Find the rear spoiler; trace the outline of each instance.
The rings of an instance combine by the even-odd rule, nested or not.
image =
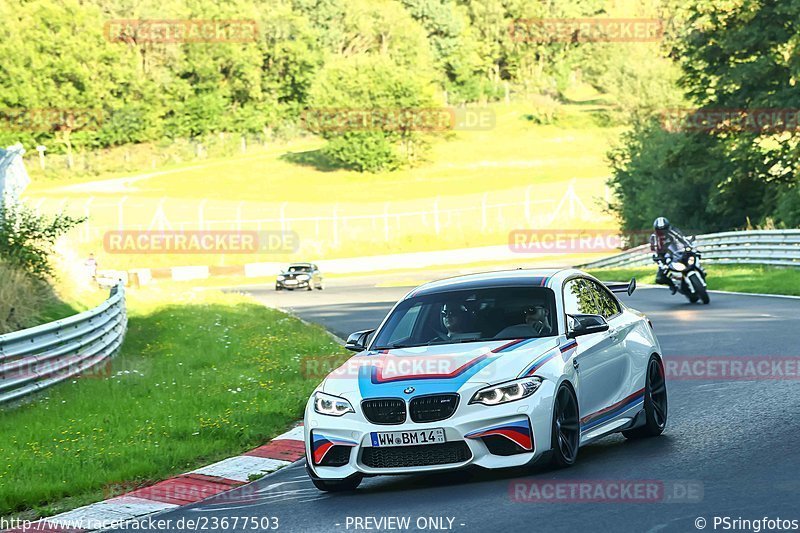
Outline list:
[[[628,283],[622,282],[604,282],[604,285],[610,290],[615,293],[627,293],[629,296],[632,295],[636,288],[636,278],[634,277]]]

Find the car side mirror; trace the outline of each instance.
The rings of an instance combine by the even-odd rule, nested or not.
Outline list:
[[[367,330],[358,331],[349,335],[345,344],[345,348],[352,351],[359,352],[366,349],[368,337],[376,330],[374,329],[369,329]]]
[[[630,281],[626,290],[626,293],[630,296],[633,294],[637,287],[636,277],[632,277]]]
[[[568,326],[567,337],[570,338],[601,332],[609,330],[609,326],[604,317],[600,315],[584,314],[578,314],[574,315],[567,315],[568,321]]]

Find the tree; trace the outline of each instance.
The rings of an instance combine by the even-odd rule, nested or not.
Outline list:
[[[693,221],[698,229],[718,229],[744,226],[749,222],[766,223],[774,217],[778,223],[796,224],[800,218],[796,212],[799,178],[800,134],[795,123],[785,123],[800,106],[800,91],[797,86],[800,75],[800,0],[761,0],[757,2],[702,1],[696,0],[678,12],[679,30],[672,52],[682,70],[680,85],[696,109],[688,113],[687,131],[676,133],[661,131],[651,122],[638,127],[626,139],[623,148],[612,155],[614,174],[612,183],[618,197],[612,207],[628,228],[637,224],[637,213],[649,212],[647,201],[674,203],[677,212]],[[753,121],[760,110],[779,111],[760,125]],[[714,112],[726,112],[726,118],[714,120]],[[700,118],[710,119],[698,126]],[[696,211],[679,207],[692,206]]]
[[[395,168],[420,156],[419,150],[422,145],[421,133],[412,125],[399,124],[396,120],[407,109],[413,114],[434,108],[433,90],[429,80],[423,79],[413,71],[396,64],[384,55],[343,58],[326,65],[312,87],[307,126],[330,141],[325,151],[328,156],[347,167],[363,171],[374,171]],[[327,121],[333,121],[333,127],[327,125]],[[360,114],[366,122],[361,122]]]

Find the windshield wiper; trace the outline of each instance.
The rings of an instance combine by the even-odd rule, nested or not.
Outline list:
[[[429,346],[432,345],[455,344],[467,343],[480,342],[486,342],[494,339],[490,339],[479,338],[477,339],[469,339],[449,340],[445,340],[431,341],[425,344]]]
[[[391,345],[372,348],[375,350],[384,350],[400,348],[398,349],[407,348],[422,346],[423,345],[417,344],[393,344]]]

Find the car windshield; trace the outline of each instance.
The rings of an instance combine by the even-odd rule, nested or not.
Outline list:
[[[413,297],[403,301],[395,308],[383,326],[377,333],[372,349],[384,349],[430,345],[541,337],[557,335],[554,292],[550,289],[535,287],[496,287],[489,288],[435,293]]]
[[[291,265],[288,270],[290,272],[310,272],[312,268],[308,265]]]

